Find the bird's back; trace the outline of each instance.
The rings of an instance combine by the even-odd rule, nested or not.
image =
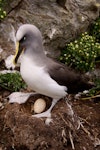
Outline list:
[[[59,63],[50,59],[49,61],[49,65],[47,65],[47,70],[51,77],[52,78],[59,84],[67,87],[68,89],[68,93],[76,93],[80,92],[84,90],[87,90],[93,87],[93,84],[88,81],[87,77],[82,75],[78,73],[77,73],[67,66],[61,63]]]

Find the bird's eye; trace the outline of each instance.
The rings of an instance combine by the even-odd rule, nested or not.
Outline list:
[[[26,40],[26,36],[24,36],[23,38],[24,42]]]
[[[21,43],[25,41],[26,40],[26,36],[24,36],[20,41]]]

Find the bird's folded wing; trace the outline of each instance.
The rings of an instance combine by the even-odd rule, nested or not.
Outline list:
[[[55,61],[51,61],[47,67],[47,71],[52,79],[53,79],[59,84],[67,87],[68,89],[68,93],[76,93],[80,92],[84,90],[87,90],[92,87],[88,82],[87,78],[84,76],[74,71],[65,65],[60,63],[56,63]]]

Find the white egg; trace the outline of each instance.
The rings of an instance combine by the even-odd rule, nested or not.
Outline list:
[[[40,98],[36,100],[34,104],[33,109],[35,113],[40,113],[44,111],[46,107],[46,103],[44,99]]]

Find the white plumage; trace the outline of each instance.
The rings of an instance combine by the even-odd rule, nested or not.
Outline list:
[[[34,61],[29,58],[28,58],[26,54],[23,54],[23,56],[21,60],[21,62],[20,71],[23,78],[30,88],[37,92],[38,93],[48,96],[54,99],[59,99],[65,96],[68,93],[64,92],[68,89],[64,86],[62,86],[60,85],[50,77],[50,76],[45,70],[45,65],[43,66],[37,66]]]

